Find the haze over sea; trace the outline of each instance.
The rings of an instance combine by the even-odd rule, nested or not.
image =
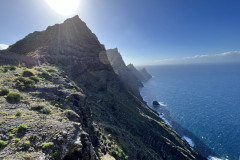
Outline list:
[[[240,153],[240,74],[240,63],[236,64],[222,64],[188,65],[150,66],[146,68],[153,77],[153,78],[146,82],[141,90],[141,94],[150,107],[160,113],[165,112],[160,116],[174,128],[171,123],[174,121],[179,124],[190,132],[211,149],[215,152],[217,157],[224,159],[228,157],[231,160],[238,160]],[[193,140],[191,146],[199,150],[202,149],[194,141],[193,137],[186,135],[185,139],[189,141]],[[157,100],[162,104],[160,107],[152,106],[152,100]],[[169,111],[169,115],[166,115],[166,110]],[[179,134],[183,137],[184,133]]]

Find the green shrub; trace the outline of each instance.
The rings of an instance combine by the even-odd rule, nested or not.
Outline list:
[[[19,124],[18,131],[18,132],[22,133],[26,131],[27,127],[27,125],[25,124],[21,124],[20,126]]]
[[[13,66],[8,65],[4,66],[1,68],[0,69],[1,70],[4,72],[8,72],[10,70],[11,71],[16,70],[16,66]]]
[[[5,147],[6,143],[5,141],[0,140],[0,149]]]
[[[47,80],[51,80],[52,78],[52,76],[50,75],[51,74],[46,71],[44,71],[40,74],[39,75],[39,76],[46,79]]]
[[[52,72],[57,72],[57,70],[55,69],[48,69],[47,71],[51,73]]]
[[[61,154],[62,153],[58,150],[57,150],[50,156],[53,158],[58,158]]]
[[[17,83],[16,84],[16,88],[17,86],[18,90],[23,91],[31,89],[36,89],[36,86],[35,81],[29,78],[25,77],[20,77],[16,79]]]
[[[24,76],[22,77],[28,77],[35,76],[35,75],[32,71],[28,70],[24,71],[22,75]]]
[[[5,73],[8,72],[8,68],[4,67],[6,68],[3,68],[3,72]]]
[[[51,114],[53,112],[50,107],[46,106],[44,108],[40,110],[41,113],[46,114]]]
[[[14,142],[15,140],[15,143],[19,143],[20,142],[20,138],[15,138]]]
[[[52,114],[53,113],[52,109],[48,106],[45,105],[45,104],[42,104],[38,105],[33,105],[31,106],[31,110],[37,111],[44,114]]]
[[[8,89],[4,88],[0,90],[0,96],[3,96],[8,95],[9,91]]]
[[[15,73],[17,74],[15,74],[13,75],[17,77],[21,75],[19,73]]]
[[[20,117],[22,114],[19,110],[14,114],[18,117]]]
[[[21,93],[10,92],[7,96],[7,100],[11,101],[18,102],[22,99],[23,99],[23,95],[19,94]]]
[[[13,138],[14,134],[10,132],[9,132],[6,134],[10,137],[8,138]]]
[[[33,76],[29,77],[30,79],[36,82],[39,82],[40,81],[38,77],[36,76]]]
[[[23,144],[24,148],[29,148],[30,146],[30,141],[28,140],[29,141],[25,141]]]
[[[53,146],[55,144],[52,142],[46,142],[48,143],[43,143],[42,145],[42,149],[45,150],[46,150]]]
[[[11,71],[16,70],[16,67],[14,66],[10,66],[9,68]]]

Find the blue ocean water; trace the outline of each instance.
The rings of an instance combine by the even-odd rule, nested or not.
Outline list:
[[[163,66],[151,66],[146,69],[153,75],[153,78],[143,84],[144,86],[141,90],[141,94],[150,107],[161,114],[160,116],[175,129],[179,129],[172,124],[173,120],[187,130],[211,150],[215,152],[217,157],[222,159],[237,160],[239,159],[240,151],[240,64],[209,64],[207,65],[195,65]],[[193,136],[189,135],[184,137],[184,133],[181,133],[183,137],[189,141],[197,150],[201,150],[200,146],[194,144]],[[159,107],[152,106],[153,99],[159,101],[162,105]],[[167,114],[161,111],[164,110],[170,111],[168,116],[163,114]]]

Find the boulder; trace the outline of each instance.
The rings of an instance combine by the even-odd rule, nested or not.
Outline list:
[[[160,106],[159,102],[155,101],[154,100],[152,104],[156,106]]]

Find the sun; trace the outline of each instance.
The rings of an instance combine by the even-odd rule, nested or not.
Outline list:
[[[80,0],[45,0],[51,8],[57,12],[58,13],[64,15],[69,15],[75,13],[77,10],[78,9]]]

